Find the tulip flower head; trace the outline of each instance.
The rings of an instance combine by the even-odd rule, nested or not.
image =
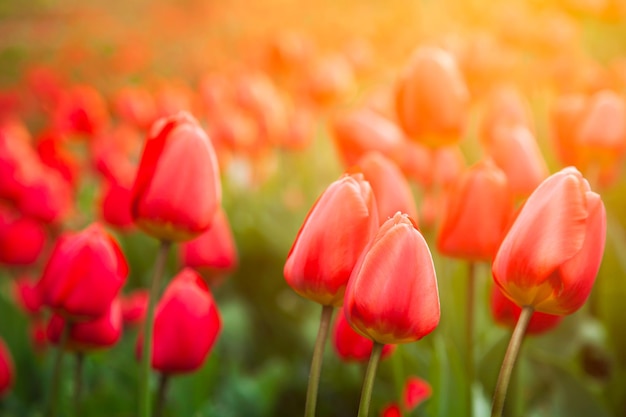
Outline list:
[[[100,224],[95,223],[78,233],[68,232],[60,237],[53,250],[38,285],[45,304],[66,318],[71,318],[75,321],[88,320],[101,316],[107,312],[111,303],[125,282],[129,271],[127,263],[116,241],[104,229]]]
[[[199,275],[191,269],[186,268],[171,281],[158,304],[154,323],[152,368],[161,372],[171,374],[191,372],[199,368],[203,363],[213,346],[221,329],[221,319],[217,307],[207,286]],[[140,354],[143,341],[140,336],[136,351]]]
[[[528,199],[504,239],[493,262],[492,269],[494,280],[506,296],[520,306],[531,306],[537,311],[552,314],[571,314],[583,305],[590,293],[602,259],[606,234],[606,211],[600,196],[592,191],[588,183],[576,168],[568,167],[554,174],[541,183]]]
[[[180,112],[172,116],[160,119],[153,124],[145,145],[132,191],[131,206],[131,214],[136,224],[147,233],[159,239],[167,241],[182,241],[191,239],[208,229],[221,200],[221,186],[216,154],[208,137],[196,120],[187,112]]]
[[[344,308],[347,319],[355,330],[379,343],[386,344],[409,343],[420,339],[430,333],[439,324],[440,310],[436,276],[430,251],[425,240],[410,217],[398,212],[381,226],[377,234],[364,251],[352,273],[345,294]]]
[[[298,294],[323,305],[341,306],[345,289],[355,264],[362,251],[375,233],[378,226],[378,215],[375,199],[370,185],[360,173],[345,175],[328,186],[310,210],[293,244],[284,267],[284,275],[287,282]]]

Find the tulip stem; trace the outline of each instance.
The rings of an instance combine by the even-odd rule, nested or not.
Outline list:
[[[64,324],[54,360],[50,390],[50,394],[45,415],[48,417],[55,417],[58,403],[60,381],[62,372],[62,364],[66,346],[69,336],[71,323],[70,325],[69,321]]]
[[[498,378],[493,399],[491,417],[501,417],[504,406],[504,402],[512,372],[521,346],[529,323],[534,311],[533,306],[524,306],[522,310],[510,340],[502,365]]]
[[[332,316],[334,311],[334,307],[330,305],[323,306],[320,320],[320,324],[314,349],[309,377],[305,407],[305,417],[314,417],[316,409],[317,395],[324,350]]]
[[[139,388],[139,417],[150,417],[151,411],[150,378],[151,358],[152,356],[154,313],[156,301],[158,299],[162,278],[164,274],[165,266],[171,244],[169,241],[161,241],[160,247],[155,260],[155,267],[150,289],[146,316],[143,329],[143,342],[140,373]]]
[[[467,417],[473,417],[473,393],[474,371],[474,334],[475,312],[476,280],[476,264],[471,261],[468,264],[468,276],[466,296],[466,362],[467,382],[466,399]]]
[[[74,415],[77,417],[81,417],[81,404],[82,390],[83,380],[82,382],[83,366],[85,357],[84,353],[78,352],[75,354],[74,385]]]
[[[376,373],[384,345],[378,342],[374,342],[365,376],[361,394],[360,403],[358,413],[358,417],[368,417],[372,392]]]
[[[170,380],[169,376],[165,373],[160,374],[156,405],[155,410],[153,417],[160,417],[163,415],[163,411],[165,406],[166,393],[169,380]]]

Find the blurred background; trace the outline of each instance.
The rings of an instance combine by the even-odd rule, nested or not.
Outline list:
[[[349,154],[374,145],[363,145],[359,135],[346,139],[337,126],[345,115],[361,109],[373,110],[398,130],[393,114],[393,89],[412,53],[421,45],[434,45],[452,54],[458,65],[470,96],[466,126],[456,149],[461,164],[407,159],[405,168],[420,214],[420,227],[431,247],[438,276],[442,311],[440,327],[421,341],[401,346],[381,364],[373,393],[372,414],[377,416],[386,405],[398,400],[406,377],[416,375],[429,382],[433,395],[407,416],[463,416],[467,382],[464,369],[464,311],[467,262],[442,256],[435,248],[438,210],[427,205],[430,177],[453,178],[482,157],[481,128],[492,92],[500,85],[514,86],[528,106],[533,134],[550,173],[570,164],[556,138],[555,105],[565,94],[588,98],[601,91],[610,91],[623,101],[626,93],[626,3],[622,0],[483,1],[479,0],[361,2],[352,0],[301,2],[283,0],[181,1],[0,1],[0,112],[5,156],[11,140],[25,140],[45,166],[65,166],[68,196],[60,215],[43,222],[44,242],[32,261],[15,264],[5,260],[0,271],[0,332],[13,358],[16,381],[0,401],[0,416],[14,417],[40,416],[49,387],[53,347],[31,330],[34,320],[15,297],[16,281],[22,277],[38,278],[56,236],[63,230],[79,230],[95,219],[104,221],[120,243],[132,269],[123,293],[147,286],[158,242],[126,224],[109,220],[103,207],[104,191],[113,183],[128,190],[133,176],[113,170],[112,153],[135,165],[149,125],[156,118],[182,109],[192,112],[206,129],[218,150],[224,190],[224,206],[237,248],[236,265],[208,275],[223,321],[223,330],[205,365],[197,372],[172,379],[165,416],[295,416],[303,412],[310,362],[321,307],[299,296],[286,285],[282,272],[287,255],[306,214],[320,193],[350,165]],[[626,316],[622,304],[626,298],[626,184],[622,169],[626,138],[626,117],[619,116],[608,125],[625,133],[610,163],[586,164],[584,173],[607,206],[609,230],[603,263],[589,304],[545,334],[528,337],[522,351],[508,416],[626,416]],[[134,355],[137,327],[128,326],[116,346],[92,352],[86,358],[83,416],[131,416],[135,414],[138,365]],[[477,382],[471,387],[477,416],[488,414],[493,388],[511,330],[495,322],[490,307],[491,275],[488,263],[479,266],[475,352]],[[356,416],[365,364],[342,361],[329,338],[322,371],[318,405],[318,416]],[[61,416],[70,408],[72,360],[68,357],[64,365]],[[178,250],[173,250],[167,264],[167,277],[173,277],[182,267]],[[383,144],[386,135],[363,121],[364,131]],[[43,148],[50,135],[57,135],[53,157]],[[8,240],[2,251],[31,238]],[[51,185],[50,195],[63,194]]]

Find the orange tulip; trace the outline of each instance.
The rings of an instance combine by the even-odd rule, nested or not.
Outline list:
[[[351,169],[363,173],[366,180],[370,183],[376,199],[380,223],[382,223],[399,211],[407,214],[417,222],[417,207],[409,183],[400,170],[392,161],[383,155],[377,152],[368,152],[359,159],[356,166]]]
[[[396,99],[396,109],[401,126],[410,138],[429,146],[434,147],[449,145],[460,141],[464,132],[469,104],[469,93],[467,87],[453,55],[445,50],[435,47],[420,47],[415,52],[397,82]]]
[[[159,239],[167,241],[182,241],[191,239],[208,229],[221,201],[221,187],[216,155],[211,142],[196,120],[189,113],[181,112],[173,116],[161,119],[154,124],[149,135],[143,152],[132,192],[131,213],[136,224],[147,233]]]
[[[505,174],[489,160],[484,160],[471,167],[457,182],[450,192],[448,197],[447,206],[437,238],[437,246],[440,252],[445,255],[475,261],[487,261],[493,259],[503,238],[514,211],[514,200]]]
[[[328,186],[310,210],[293,244],[284,267],[284,275],[287,282],[298,294],[323,305],[341,306],[345,289],[355,264],[363,249],[374,235],[378,226],[378,216],[375,198],[370,185],[361,173],[343,176]]]
[[[440,310],[437,283],[431,254],[426,242],[411,219],[405,214],[397,213],[383,224],[360,258],[350,278],[345,294],[344,308],[347,319],[353,328],[363,335],[379,343],[388,344],[409,343],[420,339],[430,333],[439,324]]]
[[[507,297],[520,306],[531,306],[537,311],[552,314],[572,314],[584,304],[592,288],[603,254],[606,232],[606,211],[599,195],[591,191],[588,183],[574,167],[568,167],[547,178],[529,197],[500,246],[492,266],[494,280]]]

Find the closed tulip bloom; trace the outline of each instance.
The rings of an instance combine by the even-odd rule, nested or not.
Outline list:
[[[401,126],[409,137],[428,146],[435,147],[444,146],[459,142],[462,137],[465,128],[469,104],[469,93],[465,82],[453,55],[445,50],[435,47],[421,47],[416,50],[397,82],[396,99],[396,109]]]
[[[199,235],[209,227],[216,211],[221,202],[221,186],[216,156],[211,142],[196,120],[189,113],[182,112],[159,120],[153,125],[144,148],[134,185],[132,190],[131,213],[136,224],[148,234],[165,241],[184,241]]]
[[[344,306],[346,317],[355,330],[379,343],[386,344],[409,343],[420,339],[430,333],[439,324],[440,310],[436,276],[430,251],[425,240],[412,221],[406,214],[398,213],[385,222],[363,253],[354,269],[346,290]]]
[[[497,166],[505,172],[512,190],[517,197],[527,197],[549,174],[548,167],[534,136],[527,126],[519,125],[499,125],[492,133],[490,144],[485,151],[495,162]]]
[[[37,316],[41,313],[43,305],[42,299],[37,282],[28,276],[22,276],[14,281],[14,298],[18,306],[25,312],[32,316]]]
[[[437,238],[437,247],[442,254],[453,257],[475,261],[488,261],[493,259],[504,236],[514,212],[514,200],[505,174],[489,160],[483,160],[474,165],[462,176],[449,193],[446,209]]]
[[[590,293],[603,255],[606,233],[606,214],[604,205],[599,195],[591,191],[588,183],[577,169],[568,167],[547,178],[529,197],[500,246],[492,266],[494,280],[507,297],[520,306],[531,306],[537,311],[552,314],[571,314],[583,305]]]
[[[402,172],[394,162],[378,152],[369,152],[358,159],[357,166],[352,169],[362,172],[374,191],[379,215],[379,220],[381,224],[389,218],[399,211],[407,214],[417,222],[417,209],[414,197],[409,184]]]
[[[84,352],[111,347],[117,343],[121,336],[122,328],[122,316],[120,302],[117,298],[113,300],[105,314],[92,320],[76,323],[70,323],[67,341],[65,346],[67,350]],[[50,319],[47,329],[47,336],[49,341],[58,345],[65,327],[69,323],[61,316],[55,313]]]
[[[125,165],[110,176],[104,180],[104,184],[102,186],[100,208],[102,219],[108,224],[122,230],[128,230],[134,226],[133,220],[131,216],[131,209],[132,185],[135,173],[135,168],[129,165]]]
[[[217,212],[210,228],[198,237],[181,245],[181,254],[183,265],[195,269],[207,278],[219,280],[220,276],[230,271],[236,267],[238,261],[238,257],[233,234],[225,212],[221,208]]]
[[[124,325],[134,326],[142,323],[145,317],[147,309],[149,295],[149,291],[142,289],[138,289],[121,297],[121,304],[122,316]]]
[[[335,321],[332,336],[334,349],[341,360],[348,362],[354,361],[357,362],[367,362],[370,357],[373,345],[373,340],[363,336],[355,331],[346,320],[343,308],[341,308]],[[381,359],[388,357],[395,351],[395,345],[385,345],[382,351]]]
[[[494,321],[498,324],[513,329],[515,326],[521,314],[521,308],[512,301],[507,298],[496,285],[492,286],[490,301],[490,308]],[[555,315],[538,312],[534,312],[531,318],[526,331],[527,334],[539,334],[544,333],[558,326],[564,317],[561,315]]]
[[[2,339],[0,337],[0,398],[10,389],[13,383],[14,377],[14,369],[12,357],[7,347]]]
[[[117,243],[100,224],[94,223],[82,231],[66,233],[59,238],[51,254],[38,285],[45,304],[61,315],[74,321],[91,320],[106,313],[111,303],[125,282],[128,274],[128,265]]]
[[[284,268],[284,275],[287,282],[298,294],[323,305],[340,306],[343,302],[345,289],[353,269],[362,251],[376,232],[378,225],[378,216],[375,198],[370,185],[361,173],[343,176],[328,186],[312,207],[302,225],[287,258]]]
[[[33,218],[27,216],[23,216],[11,209],[0,204],[0,264],[13,265],[30,265],[36,262],[39,258],[45,246],[47,238],[47,231],[42,222]]]
[[[157,307],[154,325],[152,367],[161,372],[171,374],[190,372],[201,367],[217,338],[221,329],[221,320],[217,307],[207,286],[196,272],[187,267],[173,279],[166,289]],[[138,344],[139,349],[142,343],[141,338]]]

